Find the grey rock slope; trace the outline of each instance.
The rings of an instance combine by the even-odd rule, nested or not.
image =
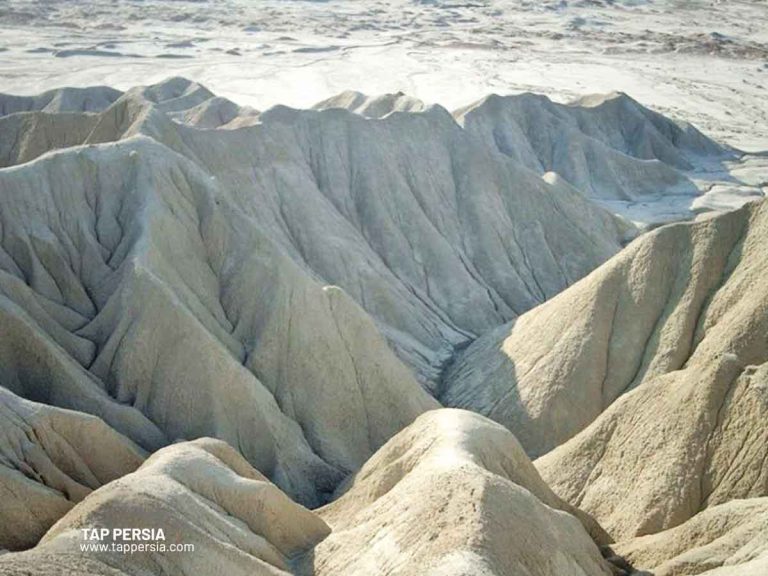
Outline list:
[[[201,439],[168,447],[154,454],[136,471],[94,492],[57,522],[34,550],[0,556],[0,574],[142,575],[151,574],[177,575],[194,574],[268,575],[275,576],[288,574],[291,559],[328,535],[329,528],[318,516],[294,502],[252,467],[233,449],[221,441]],[[142,543],[168,546],[175,544],[193,545],[194,550],[176,551],[160,550],[124,553],[118,549],[82,550],[81,545],[102,543],[106,546],[140,543],[110,536],[98,542],[85,539],[82,529],[116,528],[163,529],[165,538]]]
[[[201,86],[179,78],[91,100],[53,96],[7,106],[0,122],[0,385],[23,399],[96,416],[114,431],[151,453],[174,441],[209,436],[224,440],[287,495],[310,507],[325,503],[344,477],[360,469],[373,454],[421,415],[440,405],[429,393],[491,415],[517,433],[531,454],[544,452],[583,429],[623,392],[659,374],[682,368],[701,307],[730,314],[739,307],[711,302],[708,294],[730,275],[729,256],[756,209],[698,225],[707,241],[694,241],[687,227],[664,229],[635,244],[594,275],[581,279],[619,250],[634,228],[592,203],[563,178],[528,168],[462,126],[443,108],[417,105],[402,97],[326,103],[329,109],[300,111],[278,106],[259,114],[218,98]],[[341,531],[363,534],[378,529],[371,511],[390,503],[404,519],[395,536],[404,542],[430,518],[444,518],[440,503],[423,496],[430,479],[461,488],[479,512],[475,523],[456,533],[456,542],[483,540],[492,552],[479,564],[506,575],[523,566],[543,575],[578,569],[587,574],[606,570],[586,535],[605,536],[594,523],[546,489],[510,434],[500,427],[450,411],[429,424],[441,430],[443,417],[468,437],[489,437],[470,449],[445,447],[461,464],[444,475],[405,475],[424,510],[411,517],[398,501],[368,501],[352,489],[336,503],[361,519]],[[511,518],[536,517],[543,554],[531,560],[523,532],[515,550],[504,551],[507,541],[483,528],[483,522],[502,522],[495,501]],[[356,557],[379,561],[366,542],[350,535],[350,545],[337,555],[332,548],[317,548],[318,570],[357,570]],[[651,513],[640,496],[638,504],[622,525],[610,498],[584,504],[619,534],[628,534]],[[525,332],[499,356],[499,331],[482,337],[444,371],[455,349],[509,320]],[[591,303],[604,284],[617,312],[587,338],[587,323],[603,312]],[[421,539],[401,557],[412,566],[422,558],[443,562],[446,550]],[[716,259],[706,272],[672,275],[676,258],[688,248],[692,261]],[[508,358],[542,367],[520,386],[509,386]],[[556,474],[572,465],[566,456],[546,471],[568,502],[576,499]],[[613,346],[631,346],[633,372],[608,360]],[[468,472],[466,466],[487,448],[495,459],[512,458],[501,470],[486,463]],[[690,516],[687,508],[649,523],[661,530]],[[669,328],[660,331],[686,283],[693,284]],[[736,484],[723,483],[723,498],[758,493]],[[754,256],[743,280],[731,293],[756,284],[749,272],[762,266]],[[589,142],[573,135],[573,147],[614,138],[595,129]],[[673,234],[660,255],[643,253],[664,234]],[[462,544],[459,560],[469,562],[479,550]],[[65,505],[29,533],[32,541]],[[744,309],[729,325],[755,315],[750,303]],[[721,467],[715,454],[709,481],[716,482]],[[605,386],[590,369],[606,364]],[[684,149],[690,143],[678,133],[669,138]],[[546,354],[564,351],[561,365]],[[401,441],[419,446],[412,432]],[[712,342],[737,340],[731,332]],[[721,501],[715,488],[707,503]]]
[[[95,489],[137,469],[145,459],[143,451],[94,416],[44,405],[22,399],[5,388],[0,387],[0,519],[0,549],[16,550],[32,547],[57,520]]]
[[[229,100],[219,97],[211,97],[194,107],[181,110],[170,115],[175,121],[203,129],[228,128],[236,128],[257,122],[259,112],[249,107],[241,107]]]
[[[49,112],[33,111],[16,113],[6,116],[0,116],[0,132],[3,136],[0,140],[0,168],[28,162],[53,149],[59,149],[79,145],[85,141],[99,119],[96,114],[64,112]]]
[[[185,156],[215,178],[218,185],[230,191],[237,207],[249,217],[301,267],[330,284],[339,285],[373,317],[393,347],[427,386],[434,387],[441,366],[453,347],[551,297],[617,251],[628,232],[627,226],[579,197],[577,193],[555,188],[465,133],[443,109],[434,107],[419,113],[395,113],[383,119],[366,119],[342,110],[300,111],[279,107],[259,115],[257,124],[229,130],[201,130],[173,122],[170,116],[205,104],[212,97],[206,89],[177,78],[158,86],[129,91],[102,113],[84,143],[104,143],[142,134]],[[6,158],[30,157],[19,152],[6,152]]]
[[[520,95],[503,97],[492,95],[455,113],[458,121],[470,132],[497,147],[500,151],[539,173],[555,172],[588,196],[604,200],[636,200],[649,195],[676,193],[697,193],[696,188],[680,170],[690,170],[706,159],[734,159],[735,153],[707,138],[691,125],[675,122],[643,106],[624,94],[589,97],[567,105],[554,103],[544,96],[527,93]]]
[[[206,89],[177,79],[161,85],[129,91],[96,118],[84,114],[90,147],[47,152],[39,146],[40,159],[2,170],[3,286],[8,316],[6,345],[19,359],[3,365],[9,384],[18,394],[93,413],[150,451],[173,439],[210,435],[225,439],[293,496],[317,504],[344,474],[359,467],[375,449],[424,410],[436,406],[387,346],[387,340],[427,383],[436,381],[440,364],[453,346],[552,295],[619,249],[621,224],[576,196],[566,199],[534,175],[470,140],[442,109],[370,121],[345,111],[303,112],[280,108],[261,115],[259,125],[235,130],[200,130],[174,122],[167,114],[201,106],[212,97]],[[18,351],[15,343],[23,339],[33,344]],[[55,149],[56,138],[40,138]],[[355,302],[374,315],[377,326]],[[36,363],[42,349],[46,363]]]
[[[38,111],[51,113],[66,112],[99,112],[105,110],[123,94],[118,90],[105,86],[95,86],[86,88],[63,88],[50,90],[35,96],[18,96],[6,94],[0,94],[0,116],[21,112]]]
[[[424,410],[436,405],[395,357],[366,314],[341,290],[319,284],[261,232],[254,222],[234,209],[225,191],[189,161],[149,139],[139,136],[121,143],[60,152],[2,173],[4,239],[2,285],[5,320],[0,351],[5,386],[26,397],[94,413],[150,451],[173,439],[212,435],[227,440],[291,494],[307,502],[317,502],[317,491],[330,490],[341,475],[359,466],[377,447]]]

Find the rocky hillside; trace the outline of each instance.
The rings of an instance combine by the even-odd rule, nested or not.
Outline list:
[[[531,454],[548,453],[536,462],[544,478],[566,500],[593,514],[614,537],[648,534],[676,526],[708,507],[737,498],[764,496],[768,490],[765,462],[768,433],[765,402],[768,322],[765,245],[768,234],[768,205],[762,202],[699,223],[668,226],[639,239],[599,269],[551,301],[473,343],[452,366],[441,400],[446,404],[464,406],[488,415],[514,431]]]
[[[768,203],[642,233],[604,202],[699,195],[698,170],[739,161],[738,153],[619,94],[560,106],[538,96],[492,97],[453,114],[398,93],[371,98],[351,91],[304,111],[280,106],[260,112],[221,98],[196,83],[177,78],[124,92],[104,88],[55,90],[36,97],[0,96],[0,552],[0,574],[246,574],[627,575],[637,566],[675,575],[738,565],[759,571],[765,560],[759,507],[768,494],[766,405]],[[81,549],[82,529],[163,526],[197,548],[191,555],[131,555]]]

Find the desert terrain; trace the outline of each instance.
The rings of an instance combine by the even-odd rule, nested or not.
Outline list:
[[[0,0],[0,575],[45,575],[544,576],[754,576],[768,574],[768,202],[768,6],[760,2],[415,0],[69,2]]]

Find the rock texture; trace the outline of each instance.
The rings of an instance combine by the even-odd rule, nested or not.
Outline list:
[[[551,576],[562,574],[608,576],[612,572],[586,530],[601,538],[606,537],[592,519],[559,500],[544,483],[510,432],[478,415],[458,410],[436,410],[423,415],[384,446],[357,475],[341,487],[338,501],[314,513],[293,502],[225,443],[207,438],[174,445],[156,452],[138,470],[94,492],[57,522],[33,550],[0,556],[0,574],[151,574],[180,575],[193,573],[260,574],[477,574]],[[162,527],[166,540],[156,542],[194,544],[194,551],[152,550],[128,555],[113,549],[89,550],[81,529]],[[100,542],[108,546],[125,543],[110,534]]]
[[[580,283],[510,325],[476,341],[451,369],[443,402],[476,409],[505,424],[518,435],[530,453],[541,454],[556,448],[536,462],[544,478],[564,499],[594,515],[615,538],[649,534],[678,525],[709,506],[735,499],[768,495],[766,404],[768,302],[764,279],[768,273],[764,242],[768,235],[768,204],[761,202],[703,222],[667,226],[641,238]]]
[[[144,135],[188,159],[231,196],[233,205],[305,271],[343,289],[373,317],[391,345],[427,387],[434,388],[442,366],[453,347],[547,299],[586,274],[618,250],[632,228],[589,203],[574,192],[554,188],[532,172],[512,162],[462,130],[445,110],[436,106],[417,113],[394,113],[382,119],[367,119],[344,110],[301,111],[278,107],[259,115],[257,124],[229,130],[202,130],[175,122],[181,113],[197,119],[201,107],[215,106],[213,95],[203,87],[177,78],[156,86],[129,90],[98,116],[95,126],[90,115],[82,118],[89,126],[85,144],[99,144]],[[6,163],[33,157],[58,144],[54,137],[31,137],[36,146],[13,140],[3,148]]]
[[[329,491],[345,470],[355,469],[382,443],[421,412],[436,405],[391,352],[371,321],[342,291],[321,285],[298,267],[246,217],[237,214],[224,192],[187,160],[143,137],[120,144],[62,152],[3,174],[5,258],[7,270],[1,277],[9,321],[4,324],[4,353],[16,359],[1,364],[6,385],[23,396],[95,413],[149,450],[171,439],[213,434],[230,442],[290,493],[306,502],[317,502],[318,492]],[[310,381],[318,396],[299,392]],[[329,464],[317,457],[304,438],[304,434]],[[49,179],[47,187],[38,187],[40,173]]]
[[[6,116],[0,116],[0,133],[4,134],[0,141],[0,168],[28,162],[53,149],[65,148],[78,145],[85,141],[98,120],[98,115],[65,112],[55,113],[35,111],[17,113]]]
[[[379,446],[424,411],[437,406],[405,366],[411,366],[424,386],[434,389],[443,363],[454,346],[557,293],[618,250],[627,226],[574,194],[563,193],[468,136],[442,108],[369,120],[343,110],[299,111],[278,107],[258,116],[258,124],[232,129],[201,129],[182,123],[179,114],[204,122],[204,107],[217,102],[208,90],[182,79],[128,91],[99,113],[82,103],[9,115],[0,120],[14,127],[1,147],[8,167],[0,171],[2,244],[0,255],[0,311],[4,318],[0,339],[0,372],[7,387],[25,398],[95,414],[149,451],[176,439],[212,436],[224,439],[290,494],[306,504],[320,504],[344,475],[360,467]]]
[[[768,206],[758,202],[742,210],[699,223],[671,225],[645,235],[577,285],[505,327],[501,327],[479,338],[458,357],[447,373],[441,399],[445,404],[474,409],[508,426],[517,435],[530,454],[539,455],[551,450],[584,428],[623,393],[658,376],[689,366],[699,359],[704,366],[719,353],[734,352],[747,364],[762,362],[760,332],[738,328],[765,320],[761,275],[766,271],[761,243],[766,234]]]
[[[541,474],[560,496],[594,515],[615,538],[654,533],[682,523],[704,508],[736,498],[764,496],[768,491],[765,463],[768,437],[765,395],[768,380],[767,311],[765,239],[768,235],[768,204],[762,202],[704,222],[670,226],[642,238],[578,285],[518,322],[495,355],[489,342],[481,343],[463,360],[495,359],[496,378],[488,388],[501,400],[493,412],[514,431],[520,429],[532,452],[548,450],[595,419],[586,429],[536,462]],[[527,377],[506,380],[506,393],[500,384],[513,368]],[[525,354],[533,345],[540,355]],[[495,406],[485,398],[480,406]]]
[[[256,110],[246,107],[241,107],[231,101],[220,97],[212,96],[195,107],[183,109],[170,115],[175,121],[203,129],[225,128],[230,129],[242,127],[256,122],[259,114]]]
[[[545,479],[560,496],[593,515],[616,538],[650,534],[681,524],[705,508],[737,498],[761,497],[768,494],[768,472],[765,466],[768,450],[768,428],[765,424],[766,410],[765,394],[768,383],[768,366],[764,363],[759,367],[742,364],[734,353],[709,360],[710,365],[694,364],[683,370],[659,377],[643,385],[620,399],[583,432],[537,461],[537,466]]]
[[[19,550],[34,546],[46,531],[62,516],[92,491],[111,481],[134,471],[144,461],[144,452],[127,439],[114,431],[101,420],[93,416],[27,401],[0,386],[0,519],[0,549]]]
[[[236,451],[221,441],[202,439],[168,447],[154,454],[135,472],[113,482],[92,494],[57,522],[36,548],[27,552],[0,556],[0,574],[142,575],[147,574],[181,575],[193,573],[207,574],[222,573],[237,575],[283,575],[289,572],[291,558],[315,545],[328,534],[329,528],[317,515],[295,503],[246,462]],[[83,529],[117,528],[163,529],[165,540],[153,539],[148,543],[193,545],[195,550],[176,551],[164,550],[124,553],[118,549],[97,551],[80,548],[96,541],[84,539]],[[137,541],[128,542],[111,534],[100,542],[108,546],[141,543]]]
[[[20,112],[40,111],[49,113],[70,112],[100,112],[106,109],[120,97],[122,93],[118,90],[105,86],[95,86],[86,88],[74,88],[70,87],[51,90],[35,96],[18,96],[6,94],[0,94],[0,117]]]
[[[455,115],[398,94],[374,98],[348,92],[308,110],[242,108],[195,83],[177,78],[122,93],[103,89],[57,91],[32,98],[0,97],[0,486],[0,549],[34,549],[0,556],[0,574],[357,574],[596,575],[622,572],[603,560],[597,545],[693,524],[690,532],[716,535],[689,545],[707,547],[718,537],[708,511],[744,519],[733,499],[766,497],[767,270],[768,204],[757,204],[710,220],[658,229],[619,251],[637,229],[586,198],[625,199],[689,191],[685,174],[703,157],[718,162],[730,154],[691,128],[673,123],[621,95],[562,107],[532,96],[492,98]],[[125,556],[111,549],[83,550],[81,528],[158,526],[197,548],[192,556],[150,553]],[[661,567],[688,552],[637,540],[616,546],[632,559]],[[728,545],[728,562],[705,561],[706,567],[762,566],[758,551],[748,557]],[[489,415],[442,409],[437,399]],[[690,543],[699,537],[682,532],[669,540]]]
[[[705,510],[678,527],[655,534],[634,539],[614,545],[613,549],[638,569],[656,576],[673,576],[737,574],[762,574],[768,566],[768,498],[755,498],[744,500],[734,500]]]

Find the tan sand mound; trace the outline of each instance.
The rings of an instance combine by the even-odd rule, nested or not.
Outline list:
[[[340,498],[318,512],[333,529],[332,534],[317,546],[305,561],[303,573],[320,575],[365,574],[428,574],[561,575],[595,575],[611,573],[584,526],[600,537],[602,532],[587,515],[581,515],[584,525],[570,513],[575,511],[556,497],[542,481],[514,437],[502,427],[478,415],[458,410],[443,409],[427,413],[384,445],[342,489]]]
[[[159,574],[172,575],[224,573],[234,575],[283,575],[288,573],[291,558],[310,548],[328,534],[329,528],[318,516],[292,501],[226,444],[209,438],[168,447],[154,454],[136,471],[93,493],[61,519],[46,535],[39,545],[31,551],[0,556],[0,574],[83,574],[102,575],[125,574]],[[117,528],[163,529],[165,540],[152,538],[153,543],[193,545],[195,549],[174,552],[158,550],[124,555],[119,549],[103,551],[81,551],[81,545],[94,540],[85,540],[83,529]],[[108,545],[130,543],[111,533],[100,542]]]
[[[676,576],[711,575],[728,573],[744,575],[766,573],[757,571],[760,566],[768,568],[768,498],[756,498],[744,500],[735,500],[704,510],[680,526],[653,535],[641,537],[616,544],[613,549],[640,570],[646,570],[656,576]]]
[[[58,519],[95,489],[138,468],[144,460],[144,453],[129,440],[114,431],[97,418],[81,413],[43,405],[20,398],[5,388],[0,387],[0,503],[0,549],[17,550],[32,547]]]

